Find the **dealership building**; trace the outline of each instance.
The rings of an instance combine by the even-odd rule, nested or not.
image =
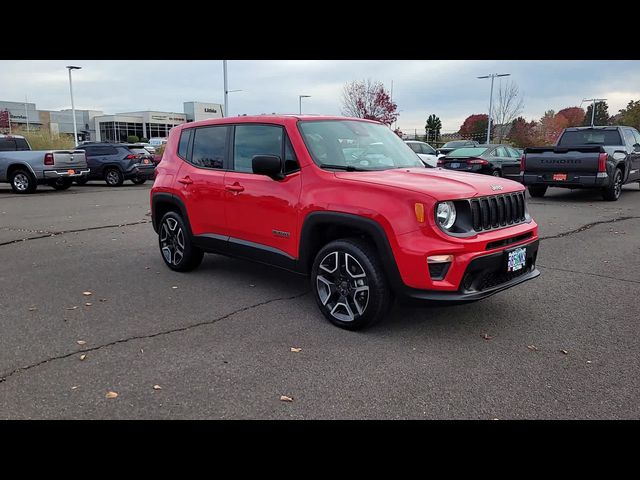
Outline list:
[[[113,142],[126,142],[128,136],[134,135],[140,138],[166,137],[172,127],[183,123],[223,117],[221,104],[191,101],[183,103],[184,113],[152,111],[140,111],[117,113],[113,115],[106,115],[101,111],[75,109],[76,119],[79,141],[87,140]],[[8,110],[12,127],[26,128],[28,123],[30,129],[47,129],[53,134],[73,134],[73,118],[71,110],[54,111],[44,110],[36,110],[36,103],[14,102],[0,101],[0,111]]]

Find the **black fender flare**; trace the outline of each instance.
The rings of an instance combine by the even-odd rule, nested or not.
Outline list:
[[[395,259],[392,249],[384,229],[379,223],[372,219],[352,214],[328,211],[317,211],[309,214],[305,217],[301,230],[299,242],[298,267],[300,273],[309,274],[316,253],[323,246],[319,240],[316,232],[324,226],[331,225],[337,225],[357,229],[367,234],[374,242],[386,275],[394,292],[404,287]]]
[[[186,225],[190,237],[192,234],[190,223],[186,207],[181,199],[173,194],[162,192],[152,194],[151,202],[151,213],[152,225],[156,234],[158,231],[158,223],[160,219],[156,215],[158,204],[168,204],[177,208],[181,215]]]

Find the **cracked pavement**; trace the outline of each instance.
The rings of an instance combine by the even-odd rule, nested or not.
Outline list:
[[[147,213],[149,185],[110,189],[97,182],[59,193],[43,187],[35,195],[19,196],[0,184],[0,419],[51,418],[271,418],[275,419],[410,418],[447,419],[640,418],[637,348],[640,281],[640,190],[637,184],[626,186],[619,202],[602,202],[596,192],[552,190],[542,199],[528,199],[530,211],[541,227],[540,278],[471,305],[431,308],[397,305],[386,321],[364,332],[345,332],[330,325],[317,310],[305,278],[249,262],[208,254],[200,269],[188,274],[171,273],[162,263]],[[294,397],[291,403],[280,402],[280,394]],[[119,392],[116,399],[104,398],[109,390]]]

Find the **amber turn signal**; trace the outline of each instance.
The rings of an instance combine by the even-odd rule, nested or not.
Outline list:
[[[425,219],[425,215],[424,206],[422,203],[415,203],[414,207],[416,218],[419,223],[424,223]]]

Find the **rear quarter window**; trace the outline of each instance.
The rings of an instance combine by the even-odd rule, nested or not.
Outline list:
[[[188,148],[190,140],[192,136],[193,129],[184,129],[181,134],[178,146],[178,156],[179,156],[187,161],[188,155]]]

